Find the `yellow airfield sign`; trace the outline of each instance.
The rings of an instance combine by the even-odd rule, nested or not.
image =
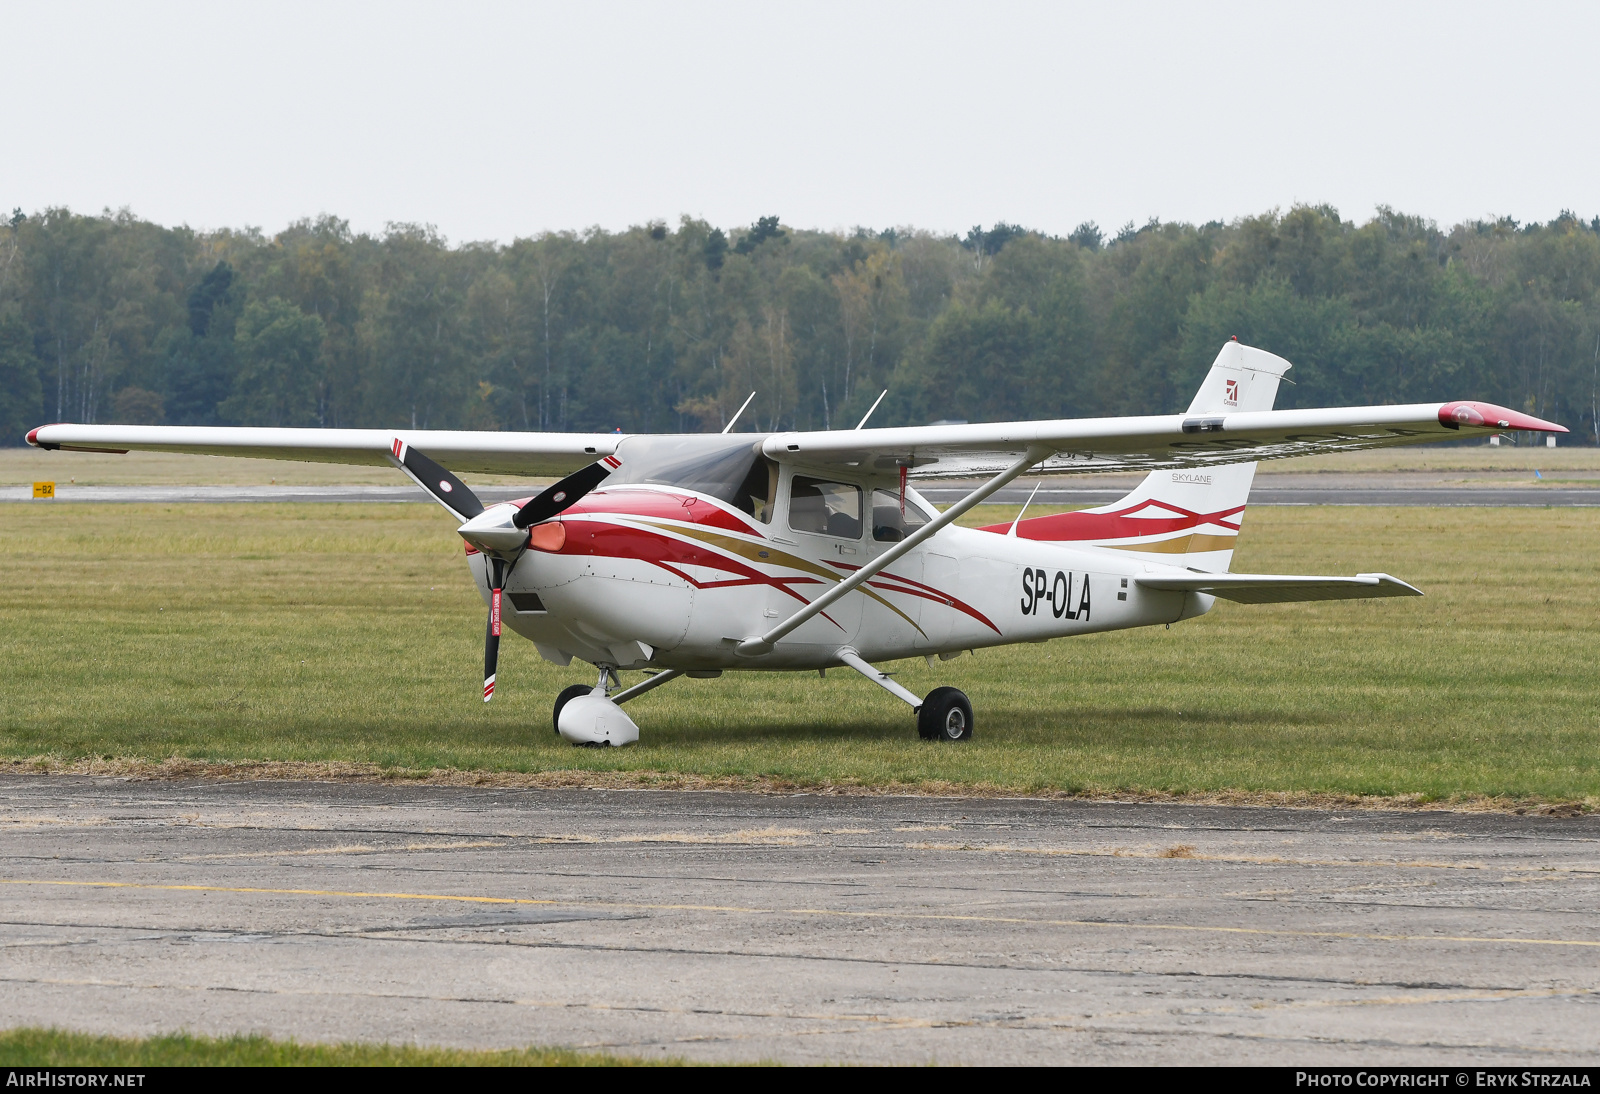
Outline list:
[[[53,499],[55,496],[55,484],[52,480],[45,482],[35,482],[31,485],[33,486],[32,497],[35,499]]]

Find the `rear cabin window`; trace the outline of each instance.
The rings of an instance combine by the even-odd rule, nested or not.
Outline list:
[[[908,498],[902,515],[901,496],[898,491],[878,489],[872,493],[873,539],[880,542],[898,542],[929,521],[928,517]]]
[[[789,508],[789,526],[796,531],[822,534],[847,539],[860,539],[862,531],[862,490],[859,486],[796,475],[791,481]]]

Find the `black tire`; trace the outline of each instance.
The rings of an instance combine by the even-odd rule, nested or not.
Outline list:
[[[960,741],[970,740],[973,735],[974,721],[972,708],[967,696],[959,690],[951,687],[939,687],[930,692],[917,712],[919,736],[927,740]]]
[[[574,684],[561,691],[555,701],[553,712],[553,724],[556,732],[559,736],[559,717],[565,705],[574,698],[591,693],[593,689],[591,686]]]

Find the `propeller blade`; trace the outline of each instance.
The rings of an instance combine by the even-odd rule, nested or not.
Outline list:
[[[491,573],[491,597],[485,645],[485,659],[483,697],[485,704],[491,700],[495,689],[498,653],[501,630],[501,605],[505,566],[502,560],[490,557]]]
[[[485,507],[472,491],[459,478],[425,455],[397,438],[391,443],[394,462],[414,481],[429,493],[463,523],[483,513]]]
[[[518,528],[525,528],[555,516],[593,490],[622,463],[616,456],[608,456],[562,479],[526,503],[513,518],[513,524]]]

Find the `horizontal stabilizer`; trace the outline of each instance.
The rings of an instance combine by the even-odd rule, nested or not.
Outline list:
[[[1423,595],[1420,590],[1388,574],[1359,574],[1352,577],[1288,575],[1219,574],[1194,572],[1138,575],[1133,580],[1142,588],[1169,591],[1202,592],[1241,603],[1278,603]]]

